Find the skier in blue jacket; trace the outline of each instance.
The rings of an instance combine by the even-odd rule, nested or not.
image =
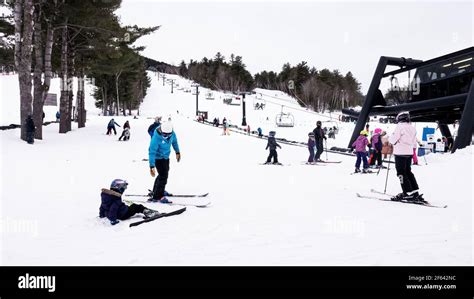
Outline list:
[[[113,129],[115,135],[117,135],[116,128],[115,130],[115,125],[119,126],[120,128],[120,125],[114,121],[113,117],[109,122],[107,126],[107,133],[105,134],[110,135],[111,135]]]
[[[167,121],[162,123],[159,127],[155,129],[149,148],[149,159],[150,173],[152,177],[155,177],[155,168],[157,169],[158,175],[154,183],[152,201],[159,201],[163,203],[170,203],[165,196],[168,194],[165,190],[167,182],[169,170],[169,158],[171,151],[171,145],[176,153],[176,160],[179,162],[181,157],[177,138],[171,122]]]
[[[119,219],[121,220],[125,220],[133,216],[138,213],[144,214],[146,218],[152,217],[157,215],[157,211],[152,210],[148,209],[142,205],[138,204],[132,204],[129,206],[122,202],[121,196],[126,189],[128,185],[127,181],[120,179],[115,179],[111,184],[110,190],[108,189],[102,189],[101,198],[101,205],[99,211],[99,217],[102,218],[107,217],[112,225],[119,223]]]

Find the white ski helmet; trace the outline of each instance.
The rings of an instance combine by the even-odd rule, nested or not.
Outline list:
[[[404,112],[400,112],[396,117],[396,121],[397,123],[404,122],[410,122],[410,115],[408,111],[402,111]]]
[[[171,122],[167,121],[165,122],[163,122],[160,127],[161,128],[161,132],[163,133],[167,133],[168,134],[172,133],[173,129],[173,126]]]

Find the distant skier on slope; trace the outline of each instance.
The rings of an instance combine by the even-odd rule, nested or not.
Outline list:
[[[316,147],[317,150],[315,156],[315,161],[318,162],[322,161],[320,158],[320,157],[324,150],[323,142],[323,138],[325,140],[327,140],[327,136],[326,138],[324,131],[321,127],[322,125],[321,121],[317,121],[316,126],[316,127],[313,131],[315,137]]]
[[[415,127],[411,125],[410,116],[409,112],[401,112],[396,117],[397,125],[393,134],[389,138],[389,142],[394,146],[393,153],[395,156],[395,165],[398,177],[400,181],[403,192],[392,198],[395,201],[402,200],[424,202],[424,198],[419,194],[418,190],[419,188],[414,175],[411,170],[411,166],[413,153],[413,150],[416,146],[416,131]]]
[[[270,130],[267,144],[266,149],[270,149],[270,151],[269,155],[265,164],[270,164],[273,157],[273,164],[282,164],[278,162],[278,157],[276,149],[278,146],[281,150],[281,146],[277,143],[275,137],[276,133],[275,131],[271,131]]]
[[[102,218],[107,217],[112,225],[119,223],[119,220],[124,220],[128,219],[138,213],[142,213],[148,218],[157,215],[157,211],[152,210],[148,209],[142,205],[134,204],[128,206],[124,203],[122,201],[121,197],[123,193],[127,188],[128,184],[127,181],[120,179],[115,179],[111,184],[110,189],[102,189],[101,196],[101,203],[99,211],[99,217]]]
[[[309,157],[307,163],[308,164],[314,164],[314,158],[315,154],[314,149],[316,143],[315,142],[315,137],[313,132],[310,132],[308,135],[308,143]]]
[[[352,146],[355,148],[356,152],[357,158],[355,166],[355,173],[357,173],[361,172],[360,168],[361,160],[363,161],[363,168],[362,172],[364,173],[368,173],[368,167],[369,167],[367,159],[367,153],[366,148],[368,144],[368,138],[367,140],[368,133],[366,130],[362,130],[359,137],[353,142]]]
[[[155,129],[149,148],[149,157],[150,173],[152,177],[155,177],[155,167],[156,167],[158,174],[154,184],[152,201],[159,201],[163,203],[169,203],[166,197],[165,189],[167,182],[169,170],[169,158],[171,151],[171,145],[176,153],[176,161],[180,162],[181,157],[177,138],[171,122],[167,121],[162,123],[159,127]]]
[[[119,126],[120,128],[120,125],[114,121],[113,117],[109,122],[107,128],[107,133],[105,134],[110,135],[111,135],[113,129],[115,135],[117,135],[116,128],[115,130],[115,125]]]
[[[371,138],[371,142],[370,143],[372,148],[373,154],[372,153],[369,163],[370,167],[371,166],[375,165],[375,162],[377,162],[377,168],[383,167],[382,166],[382,144],[381,135],[382,131],[379,127],[374,130],[374,133]]]
[[[155,129],[160,126],[162,117],[160,116],[156,116],[158,117],[155,117],[154,123],[149,126],[148,129],[148,133],[152,139]]]
[[[130,139],[130,127],[129,120],[128,122],[127,120],[123,126],[123,131],[120,137],[119,136],[119,141],[121,141],[123,137],[125,142],[126,141]]]

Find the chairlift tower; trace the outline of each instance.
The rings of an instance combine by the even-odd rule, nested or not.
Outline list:
[[[245,97],[246,97],[245,93],[241,93],[242,99],[242,111],[243,115],[242,122],[242,126],[247,126],[246,119],[246,101]]]
[[[198,105],[199,97],[199,84],[195,83],[190,86],[197,88],[196,89],[196,116],[200,115],[199,114],[199,107],[198,109],[199,103]]]

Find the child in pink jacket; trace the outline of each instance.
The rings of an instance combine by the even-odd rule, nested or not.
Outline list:
[[[393,134],[389,137],[389,141],[393,146],[393,153],[395,157],[395,165],[398,177],[400,181],[403,192],[392,198],[392,200],[400,201],[400,200],[420,202],[420,203],[425,202],[422,196],[418,192],[418,185],[414,175],[411,170],[411,166],[413,155],[413,150],[416,146],[416,130],[410,122],[410,116],[409,112],[400,112],[396,118],[397,125]]]
[[[367,138],[368,134],[369,133],[365,130],[364,130],[360,132],[360,136],[353,142],[352,147],[354,147],[356,152],[357,158],[355,166],[355,173],[357,173],[361,172],[360,168],[361,160],[363,161],[363,168],[362,172],[365,173],[369,172],[368,169],[369,165],[368,165],[366,148],[368,144],[369,143]]]

